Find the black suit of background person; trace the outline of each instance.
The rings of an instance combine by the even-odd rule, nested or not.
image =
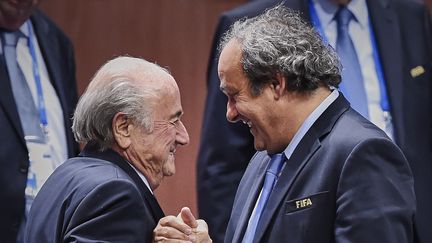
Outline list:
[[[415,190],[417,198],[417,212],[416,221],[420,242],[432,242],[432,232],[429,227],[432,220],[432,158],[432,28],[426,6],[407,0],[367,0],[368,9],[376,39],[391,106],[396,143],[401,147],[411,166],[415,181]],[[231,124],[226,119],[226,97],[219,89],[219,79],[217,73],[218,53],[217,48],[221,37],[231,24],[243,17],[254,17],[279,1],[255,1],[222,14],[214,39],[208,70],[208,90],[198,162],[198,196],[199,216],[208,222],[210,234],[214,242],[223,242],[225,232],[238,184],[254,152],[252,135],[244,124]],[[284,3],[289,8],[300,11],[306,19],[310,19],[307,0],[289,0]],[[417,76],[412,70],[418,66],[424,70]]]
[[[19,228],[24,216],[25,204],[25,191],[29,164],[28,151],[24,140],[24,136],[11,86],[11,83],[6,66],[6,60],[2,54],[0,60],[0,146],[0,183],[1,187],[0,194],[0,242],[16,242],[16,240]],[[72,46],[69,40],[54,23],[38,10],[34,10],[30,17],[49,76],[60,102],[63,113],[63,117],[66,136],[68,156],[70,157],[74,155],[78,152],[78,146],[74,141],[72,133],[70,129],[73,110],[77,101],[77,92],[75,76],[75,64]],[[5,1],[0,1],[3,6],[8,3]],[[33,5],[38,1],[32,1]],[[22,3],[20,6],[28,6]],[[3,17],[6,15],[2,12]]]

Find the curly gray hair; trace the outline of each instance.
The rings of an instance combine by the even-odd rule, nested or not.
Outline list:
[[[144,128],[144,130],[150,133],[153,129],[153,108],[157,98],[161,93],[160,88],[156,85],[149,85],[143,84],[142,80],[155,79],[157,75],[170,74],[167,70],[155,64],[139,58],[127,57],[118,57],[109,61],[101,67],[95,75],[84,93],[81,97],[74,112],[72,130],[74,134],[76,141],[85,143],[94,142],[98,144],[101,150],[105,150],[114,144],[114,138],[112,128],[112,121],[115,115],[120,112],[131,118]]]
[[[250,81],[251,93],[258,96],[265,84],[275,82],[277,74],[282,74],[286,79],[286,83],[288,91],[306,92],[314,90],[321,85],[337,87],[341,80],[340,69],[341,71],[341,64],[335,52],[331,46],[325,43],[317,32],[309,25],[305,22],[297,12],[288,9],[281,5],[277,6],[256,17],[248,19],[242,19],[234,23],[230,30],[224,35],[218,50],[222,50],[230,40],[234,39],[239,42],[242,50],[242,64],[243,70]]]

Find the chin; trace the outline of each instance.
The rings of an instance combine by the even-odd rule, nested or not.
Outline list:
[[[255,143],[254,146],[255,150],[260,151],[266,150],[265,146],[261,144]]]
[[[164,177],[169,177],[174,175],[175,173],[175,169],[172,170],[172,169],[168,170],[164,170]]]
[[[10,31],[13,31],[18,30],[25,21],[20,21],[18,22],[6,22],[6,23],[4,22],[0,23],[0,25],[1,27]]]
[[[168,177],[174,175],[176,172],[175,164],[174,163],[174,159],[172,160],[170,160],[165,163],[163,171],[163,175]]]

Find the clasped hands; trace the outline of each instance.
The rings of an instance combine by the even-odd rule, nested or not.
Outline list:
[[[172,243],[176,242],[181,243],[191,242],[196,243],[211,243],[212,241],[209,236],[208,231],[208,227],[205,221],[200,219],[196,219],[188,207],[183,207],[177,217],[173,216],[167,216],[159,220],[158,224],[152,233],[154,237],[153,242],[168,242]]]

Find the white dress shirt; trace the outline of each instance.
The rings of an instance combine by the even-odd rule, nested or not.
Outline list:
[[[65,132],[63,111],[57,94],[50,80],[44,60],[42,56],[36,36],[33,33],[32,40],[34,44],[41,82],[46,110],[48,125],[49,144],[53,149],[55,161],[53,167],[56,167],[66,160],[68,156],[66,137],[66,132]],[[38,100],[38,96],[36,88],[36,84],[32,68],[32,59],[26,37],[20,39],[17,45],[17,55],[18,63],[24,75],[33,97],[33,99],[37,108]],[[21,32],[28,37],[29,35],[28,30],[28,26],[26,26],[32,22],[26,21],[20,28]]]

